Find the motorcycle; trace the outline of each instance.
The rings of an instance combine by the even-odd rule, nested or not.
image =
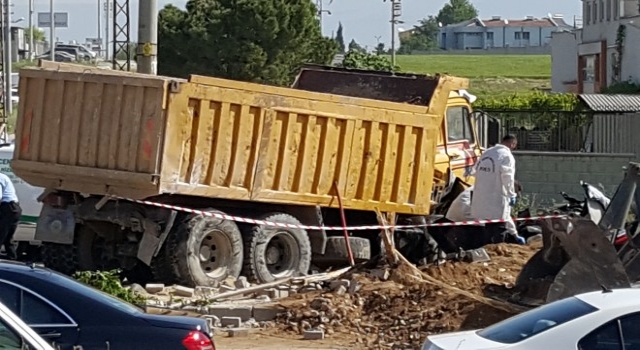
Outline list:
[[[584,193],[584,200],[579,200],[569,195],[564,191],[559,193],[566,202],[550,211],[539,211],[538,216],[551,215],[558,215],[577,216],[589,219],[597,225],[598,225],[611,201],[603,192],[594,186],[584,181],[579,181]],[[520,222],[517,226],[518,233],[523,237],[529,241],[535,239],[541,233],[541,229],[538,223],[534,220],[528,220]],[[617,250],[621,248],[628,239],[627,229],[615,229],[608,234],[608,238],[612,241]],[[518,213],[517,217],[522,218],[531,217],[530,209],[526,209]]]

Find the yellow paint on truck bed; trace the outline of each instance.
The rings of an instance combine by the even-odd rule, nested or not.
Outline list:
[[[273,203],[338,207],[332,182],[338,181],[345,208],[403,213],[425,213],[429,211],[434,169],[434,155],[449,91],[461,87],[466,81],[443,76],[429,107],[320,93],[198,76],[191,76],[190,81],[50,63],[42,67],[21,69],[20,101],[13,169],[18,176],[35,186],[100,195],[110,194],[139,199],[167,193]]]

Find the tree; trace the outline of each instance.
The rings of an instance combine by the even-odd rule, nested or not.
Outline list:
[[[378,43],[376,47],[375,46],[375,51],[377,55],[384,55],[386,52],[385,44],[383,43]]]
[[[343,34],[343,27],[340,21],[336,34],[336,38],[335,39],[338,45],[338,52],[343,53],[345,52],[345,44]]]
[[[367,51],[354,40],[353,38],[349,44],[348,49],[350,51],[354,51],[365,52]]]
[[[439,12],[435,19],[439,22],[444,26],[461,22],[469,20],[478,17],[478,12],[472,3],[468,0],[450,0],[449,3],[445,4]]]
[[[137,51],[137,43],[130,42],[127,46],[126,48],[129,52],[129,56],[132,60],[136,60],[137,56],[136,57]],[[115,58],[118,60],[126,60],[127,58],[126,52],[120,51],[118,51]]]
[[[46,41],[46,37],[44,31],[32,25],[33,29],[34,42],[42,42]],[[25,38],[26,42],[30,42],[30,37],[31,33],[30,28],[25,28]]]
[[[346,54],[342,63],[341,66],[345,68],[374,70],[379,71],[397,71],[400,67],[393,66],[391,62],[387,57],[369,53],[363,51],[350,49]]]
[[[398,50],[398,54],[410,54],[414,51],[426,51],[433,50],[438,48],[438,43],[439,27],[436,18],[432,16],[419,21],[419,25],[415,26],[412,33],[407,37],[400,39],[400,47]]]
[[[188,0],[185,11],[168,4],[160,11],[158,25],[158,38],[159,74],[179,77],[186,77],[191,74],[207,75],[239,80],[281,85],[289,85],[302,64],[307,63],[329,64],[338,50],[338,44],[333,40],[322,36],[316,8],[312,2],[307,0]]]

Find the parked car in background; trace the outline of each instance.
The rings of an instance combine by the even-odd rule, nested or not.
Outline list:
[[[21,350],[53,350],[55,349],[27,325],[15,314],[11,310],[1,303],[0,304],[0,349]]]
[[[640,333],[637,328],[640,323],[640,289],[630,288],[586,293],[553,302],[513,317],[481,330],[468,331],[429,336],[423,346],[422,350],[455,350],[510,349],[526,350],[557,349],[603,350],[640,349]]]
[[[70,54],[66,52],[59,51],[55,51],[54,58],[55,62],[73,62],[77,61],[76,56]],[[50,60],[50,51],[48,51],[43,54],[35,57],[37,59]]]
[[[145,313],[143,309],[116,298],[49,269],[31,264],[5,261],[0,261],[0,301],[18,315],[42,337],[64,349],[75,349],[74,346],[80,346],[84,349],[149,350],[216,350],[208,324],[204,319],[189,317],[154,315]]]
[[[56,46],[55,48],[55,52],[64,52],[69,54],[75,57],[77,61],[86,62],[90,61],[94,58],[91,55],[80,51],[79,49],[75,47],[63,46]]]
[[[94,60],[97,56],[97,54],[86,47],[82,45],[76,44],[56,44],[56,49],[61,48],[71,48],[75,49],[81,54],[85,56],[89,56],[90,60]]]

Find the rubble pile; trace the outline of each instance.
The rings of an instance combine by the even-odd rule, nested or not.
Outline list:
[[[432,334],[486,326],[517,313],[497,309],[461,294],[456,288],[477,295],[480,300],[483,295],[483,289],[491,285],[499,285],[507,292],[513,285],[522,266],[536,251],[534,247],[508,245],[486,247],[493,261],[482,263],[448,263],[423,269],[425,274],[434,278],[426,280],[415,269],[402,264],[393,269],[383,268],[360,272],[349,272],[332,281],[324,282],[324,290],[298,294],[284,299],[278,303],[288,311],[278,317],[275,326],[280,330],[300,334],[310,330],[323,330],[327,336],[351,337],[355,343],[368,348],[419,348],[427,335]],[[432,281],[434,279],[453,288],[446,288]]]

